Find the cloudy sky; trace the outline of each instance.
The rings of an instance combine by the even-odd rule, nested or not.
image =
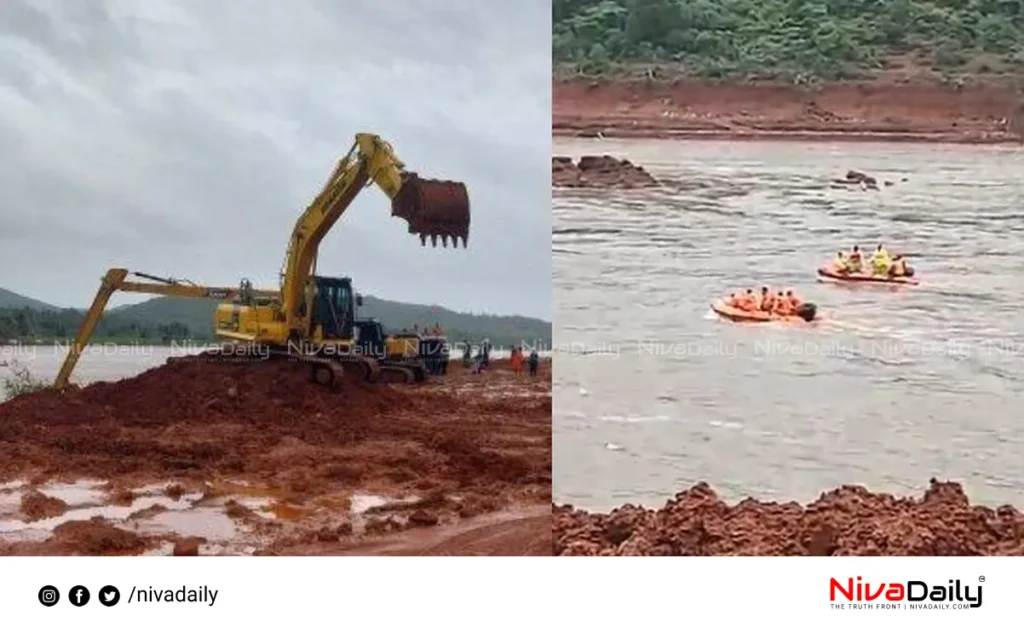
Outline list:
[[[0,13],[0,287],[62,306],[87,306],[105,269],[116,266],[213,285],[235,285],[242,275],[265,287],[275,287],[292,225],[360,131],[380,133],[410,169],[424,176],[466,181],[473,214],[468,251],[423,247],[391,213],[387,198],[373,187],[365,191],[322,244],[318,269],[321,274],[352,277],[359,291],[393,300],[442,304],[455,309],[550,318],[550,0],[288,0],[115,0],[80,2],[61,0],[1,0]]]

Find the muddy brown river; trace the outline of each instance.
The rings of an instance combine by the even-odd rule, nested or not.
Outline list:
[[[627,502],[660,505],[666,497],[703,479],[733,500],[749,495],[806,502],[838,484],[861,483],[877,491],[920,495],[931,476],[962,481],[973,503],[1024,505],[1024,438],[1019,420],[1024,399],[1024,152],[1017,148],[904,145],[555,140],[555,155],[614,154],[642,165],[667,185],[656,192],[555,193],[553,226],[553,269],[558,357],[554,388],[554,499],[601,511]],[[729,290],[763,285],[793,289],[821,307],[825,320],[816,326],[737,325],[713,317],[708,303]],[[917,288],[848,288],[818,282],[814,271],[839,249],[873,249],[879,243],[910,256],[923,284]],[[850,168],[893,182],[877,191],[832,186]]]

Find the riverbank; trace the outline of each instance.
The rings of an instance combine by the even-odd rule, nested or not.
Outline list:
[[[730,507],[704,482],[676,495],[657,511],[627,504],[608,513],[591,513],[568,506],[553,506],[554,555],[647,555],[704,556],[728,555],[783,556],[879,555],[884,556],[1024,556],[1024,515],[1010,505],[993,509],[971,505],[959,483],[932,480],[928,489],[920,499],[900,498],[849,485],[825,493],[805,507],[797,503],[762,502],[750,498]]]
[[[692,80],[653,82],[631,79],[595,81],[575,79],[554,79],[552,128],[554,136],[690,139],[924,142],[986,144],[1017,143],[1024,141],[1024,99],[1008,79],[977,80],[960,86],[947,85],[934,79],[891,78],[865,82],[835,83],[812,87],[772,82],[732,84]]]
[[[97,382],[61,393],[48,390],[19,396],[0,404],[0,555],[275,554],[329,555],[346,553],[535,555],[550,552],[551,452],[551,362],[543,362],[537,376],[513,373],[507,360],[496,360],[488,372],[475,375],[456,362],[447,374],[417,385],[383,385],[348,381],[335,391],[312,384],[305,367],[284,361],[244,364],[185,361],[163,365],[117,382]]]

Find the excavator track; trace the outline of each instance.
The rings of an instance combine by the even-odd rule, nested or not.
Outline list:
[[[380,366],[381,374],[380,382],[390,383],[415,384],[424,382],[427,378],[427,373],[421,363],[414,362],[386,362]]]

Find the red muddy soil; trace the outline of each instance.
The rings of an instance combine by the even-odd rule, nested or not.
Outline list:
[[[621,188],[625,189],[653,187],[659,183],[641,167],[634,165],[627,160],[608,156],[582,156],[577,163],[571,157],[557,156],[552,158],[552,185],[556,187],[579,188]]]
[[[16,543],[10,544],[0,541],[0,555],[39,555],[68,556],[75,555],[98,556],[125,556],[142,554],[152,544],[151,540],[124,529],[116,528],[100,518],[86,521],[78,520],[65,522],[54,529],[52,537],[44,543]]]
[[[367,534],[384,534],[454,522],[509,507],[550,503],[551,451],[551,363],[542,363],[540,376],[513,375],[506,362],[498,361],[492,371],[476,376],[454,363],[450,374],[423,385],[374,385],[352,382],[333,393],[311,383],[307,368],[285,361],[237,364],[178,361],[114,383],[97,383],[61,394],[50,391],[22,395],[0,405],[0,480],[28,479],[35,483],[88,477],[109,480],[112,502],[130,503],[130,487],[173,480],[183,483],[165,491],[171,499],[190,489],[213,499],[245,492],[232,481],[278,500],[271,509],[277,521],[267,521],[238,503],[224,508],[236,523],[253,525],[273,536],[264,550],[274,552],[276,528],[336,510],[347,512],[350,496],[356,492],[418,499],[404,506],[373,509],[364,528]],[[138,543],[125,544],[105,536],[97,546],[55,535],[48,542],[8,545],[6,549],[28,554],[66,553],[78,542],[82,554],[110,545],[113,553],[136,553]],[[23,498],[23,519],[59,514],[61,510],[28,492]],[[317,519],[317,532],[290,531],[281,546],[303,541],[325,542],[324,521]],[[352,532],[336,524],[326,540],[336,545]],[[175,546],[186,556],[197,548],[192,542]]]
[[[550,505],[526,508],[509,513],[499,513],[461,522],[442,529],[412,529],[398,535],[360,542],[332,539],[307,539],[293,544],[279,543],[269,550],[257,552],[262,555],[346,555],[361,556],[374,555],[409,556],[550,556],[552,552],[552,539]]]
[[[33,491],[23,495],[20,504],[21,513],[30,521],[34,521],[62,515],[67,509],[67,503],[60,499],[49,497],[37,491]]]
[[[774,83],[718,84],[690,80],[656,83],[633,80],[597,82],[554,79],[552,128],[555,135],[657,138],[914,141],[977,143],[1017,142],[1024,138],[1024,97],[1017,95],[1012,84],[1004,80],[979,81],[957,88],[929,79],[918,79],[896,76],[863,83],[842,83],[811,87]]]
[[[898,498],[884,494],[874,494],[859,486],[845,486],[823,494],[818,500],[804,507],[796,503],[759,502],[750,498],[732,507],[722,502],[705,482],[679,494],[658,511],[625,505],[607,514],[592,514],[566,506],[553,506],[554,555],[670,555],[683,556],[756,555],[772,556],[795,555],[827,556],[834,555],[940,556],[1024,555],[1024,515],[1008,505],[994,509],[971,505],[959,484],[933,481],[922,499]]]

